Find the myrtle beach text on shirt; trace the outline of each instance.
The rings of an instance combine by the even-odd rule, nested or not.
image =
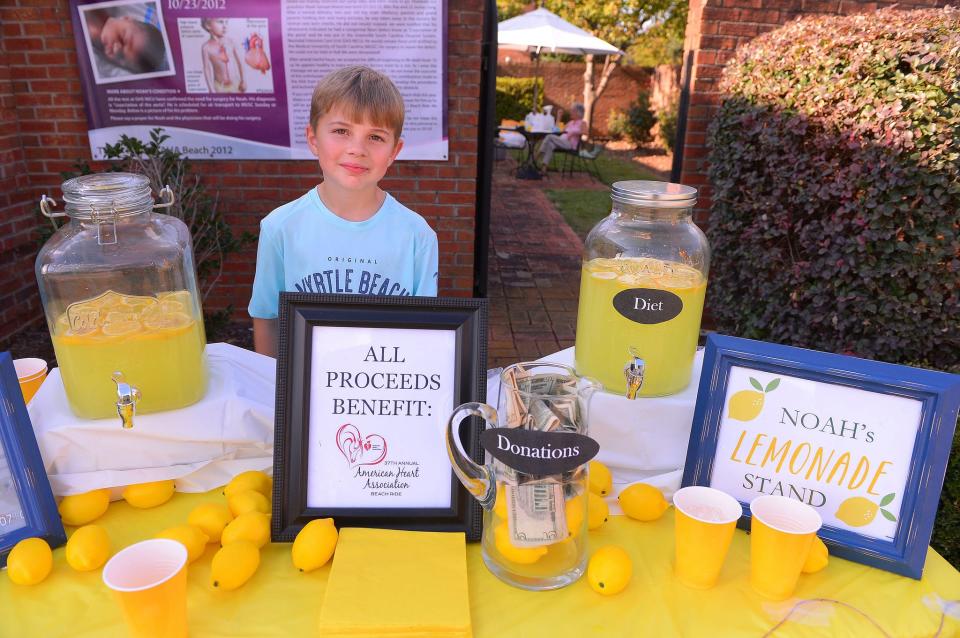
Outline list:
[[[324,293],[343,293],[377,295],[411,296],[411,292],[397,283],[379,273],[363,269],[345,268],[334,268],[306,275],[294,284],[299,292]]]

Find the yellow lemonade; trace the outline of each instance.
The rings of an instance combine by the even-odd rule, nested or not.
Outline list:
[[[183,407],[199,400],[206,390],[206,374],[203,355],[205,344],[203,325],[188,291],[162,293],[155,297],[121,295],[110,291],[94,299],[72,304],[57,320],[52,339],[68,400],[74,413],[81,418],[99,418],[116,417],[117,387],[112,378],[114,371],[122,372],[123,381],[139,389],[142,396],[136,407],[138,413],[156,412]]]
[[[707,282],[701,272],[683,264],[647,258],[597,258],[583,263],[576,340],[576,369],[579,374],[597,378],[609,392],[626,393],[626,381],[623,371],[634,355],[644,360],[646,374],[638,396],[661,396],[676,393],[688,385],[697,344]]]

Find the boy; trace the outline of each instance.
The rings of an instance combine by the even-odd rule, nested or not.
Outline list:
[[[300,198],[276,209],[262,220],[253,293],[248,310],[254,322],[254,344],[257,352],[276,357],[276,331],[279,292],[286,290],[303,292],[433,296],[437,294],[438,256],[437,236],[424,219],[379,188],[378,183],[402,148],[403,100],[389,78],[367,67],[355,66],[338,70],[324,78],[314,90],[306,136],[309,147],[318,160],[324,180]]]
[[[226,36],[227,26],[227,20],[222,18],[201,18],[201,27],[210,34],[210,38],[203,46],[201,50],[204,76],[210,93],[221,93],[244,92],[246,88],[240,54],[236,43],[230,38]],[[236,64],[236,71],[239,82],[235,84],[230,65],[231,55]]]

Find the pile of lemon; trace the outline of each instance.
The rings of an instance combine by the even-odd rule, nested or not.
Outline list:
[[[208,502],[197,506],[190,513],[186,523],[163,530],[154,536],[179,541],[187,550],[189,564],[198,559],[204,552],[208,543],[217,543],[221,546],[212,559],[210,582],[212,587],[222,590],[238,589],[255,574],[260,564],[260,551],[270,540],[270,496],[272,492],[272,479],[262,471],[248,471],[235,476],[223,491],[227,503]],[[90,571],[102,567],[111,556],[111,544],[109,536],[103,527],[92,523],[108,510],[112,489],[105,488],[63,498],[58,507],[64,525],[78,527],[69,538],[65,550],[67,563],[76,571]],[[306,525],[297,536],[292,548],[293,565],[304,572],[323,566],[332,556],[339,538],[332,519],[318,519]],[[42,582],[53,569],[52,550],[42,538],[29,538],[19,542],[8,555],[8,575],[12,582],[21,585],[32,585]],[[123,498],[134,508],[151,508],[164,504],[173,496],[175,488],[173,479],[129,486],[123,490]]]

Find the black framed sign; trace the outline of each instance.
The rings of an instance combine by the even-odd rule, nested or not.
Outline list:
[[[10,354],[0,352],[0,568],[6,565],[7,556],[14,545],[25,538],[42,537],[53,548],[63,545],[67,539],[44,467],[35,436],[23,399]]]
[[[479,299],[281,293],[280,301],[275,428],[272,540],[291,542],[302,527],[313,518],[333,517],[337,525],[465,532],[468,540],[479,540],[481,526],[480,507],[454,476],[446,451],[445,430],[448,417],[459,403],[485,400],[487,300]],[[483,462],[478,426],[463,429],[465,449],[478,462]]]
[[[818,511],[824,523],[819,534],[834,555],[918,579],[922,575],[960,406],[960,376],[939,372],[721,335],[708,336],[682,485],[706,485],[725,491],[742,502],[745,516],[739,523],[745,527],[750,516],[749,501],[763,494],[781,495],[803,501]]]

